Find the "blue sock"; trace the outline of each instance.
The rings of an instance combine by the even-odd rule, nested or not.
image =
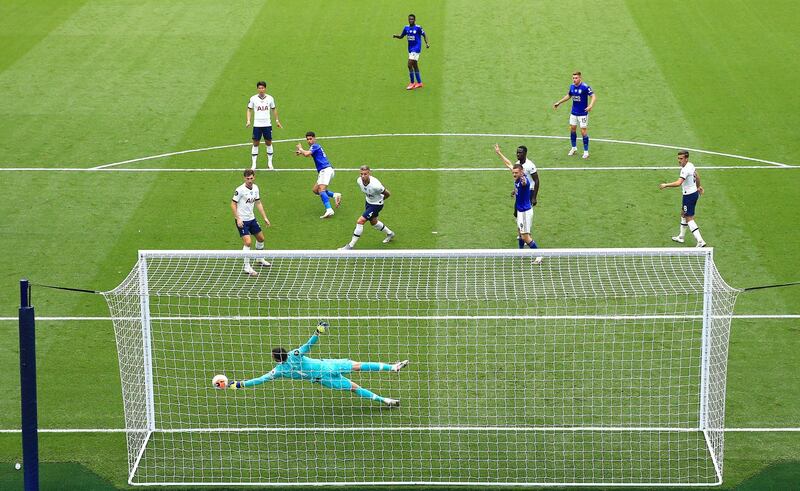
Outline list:
[[[584,150],[586,152],[588,152],[589,148],[589,139],[588,135],[582,137]]]
[[[575,132],[571,132],[570,135],[570,140],[573,148],[576,148],[577,146],[577,133]]]
[[[522,238],[518,238],[518,241],[519,249],[523,249],[525,245],[525,243]]]
[[[326,193],[328,197],[334,197],[334,193],[329,190],[326,190]]]
[[[360,371],[390,371],[392,367],[390,364],[382,363],[370,362],[366,362],[361,364]]]
[[[529,245],[530,248],[533,249],[537,249],[538,247],[538,246],[535,241],[532,240]]]
[[[414,72],[417,82],[420,83],[421,83],[421,79],[419,70]]]
[[[410,83],[414,83],[414,73],[413,71],[409,71],[409,73]]]
[[[363,388],[364,387],[360,387],[355,390],[355,393],[360,397],[378,401],[383,404],[384,398],[375,394],[368,390]]]
[[[332,208],[328,195],[324,192],[320,194],[320,197],[325,208],[327,209],[331,209]]]

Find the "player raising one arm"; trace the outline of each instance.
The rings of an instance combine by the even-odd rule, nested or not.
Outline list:
[[[340,206],[342,197],[340,193],[335,193],[327,189],[334,175],[334,170],[327,157],[321,145],[317,143],[315,133],[309,130],[306,134],[306,139],[309,145],[309,150],[304,150],[301,144],[297,143],[295,154],[313,158],[318,175],[318,179],[312,189],[312,192],[320,196],[322,202],[325,208],[325,212],[320,218],[325,219],[333,216],[335,213],[330,204],[330,198],[334,199],[337,208]]]
[[[343,375],[353,372],[364,371],[387,371],[398,372],[408,365],[410,361],[406,360],[392,364],[368,362],[357,362],[347,359],[316,359],[305,356],[318,341],[320,335],[324,333],[329,326],[326,322],[320,321],[315,332],[305,344],[289,352],[282,348],[273,348],[272,353],[273,360],[279,364],[270,371],[259,377],[242,381],[233,381],[227,386],[232,389],[237,389],[253,387],[280,378],[287,378],[297,380],[306,380],[314,383],[318,383],[328,388],[338,390],[348,390],[363,398],[378,402],[390,407],[396,407],[400,404],[399,400],[382,397],[356,384]]]
[[[515,205],[517,213],[517,224],[519,236],[527,246],[533,249],[539,248],[531,235],[531,231],[533,212],[531,202],[530,183],[527,179],[522,165],[518,163],[512,166],[512,172],[516,192],[515,199]],[[534,265],[542,262],[542,257],[537,256],[534,261]]]
[[[539,177],[536,166],[527,156],[528,150],[526,146],[520,145],[516,151],[517,162],[522,166],[526,177],[531,184],[530,186],[531,206],[536,206],[537,202],[537,198],[540,186]],[[494,144],[494,149],[509,170],[513,170],[513,166],[510,160],[502,153],[498,144]],[[518,234],[518,246],[521,250],[526,244]],[[518,214],[515,203],[514,214],[515,220]],[[515,190],[513,195],[517,195]]]
[[[681,169],[679,178],[675,181],[668,183],[663,183],[659,185],[660,190],[670,187],[681,187],[683,195],[680,228],[679,235],[671,238],[674,242],[684,243],[684,238],[687,228],[689,228],[697,241],[696,247],[705,247],[706,244],[700,233],[699,228],[694,219],[696,205],[700,195],[705,191],[700,184],[700,177],[694,165],[689,160],[689,152],[686,150],[680,150],[677,159]]]

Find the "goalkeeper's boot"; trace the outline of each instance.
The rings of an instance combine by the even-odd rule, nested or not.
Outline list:
[[[683,237],[679,236],[674,236],[670,239],[672,239],[672,241],[679,243],[684,243],[685,241]]]
[[[247,265],[244,269],[244,272],[253,277],[258,276],[258,272],[253,269],[252,267],[248,266]]]
[[[384,398],[383,402],[389,407],[399,407],[400,403],[400,401],[396,399],[386,398]]]
[[[392,365],[391,371],[394,372],[398,372],[408,365],[409,364],[409,360],[405,360],[396,363]]]
[[[381,242],[385,244],[391,242],[395,236],[395,233],[393,232],[389,234],[388,234],[384,240]]]
[[[270,264],[267,260],[263,258],[259,258],[257,261],[257,263],[263,267],[271,267],[271,262]]]

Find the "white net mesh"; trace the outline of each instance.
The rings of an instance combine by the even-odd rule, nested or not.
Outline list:
[[[721,482],[726,368],[730,319],[737,291],[725,284],[712,264],[710,250],[543,250],[544,262],[535,266],[529,251],[286,252],[250,253],[250,257],[265,257],[274,265],[255,278],[242,274],[242,252],[142,252],[139,264],[120,286],[106,295],[116,329],[127,430],[131,484],[473,483],[608,484],[713,484]],[[402,400],[400,408],[389,409],[347,391],[330,390],[308,382],[283,379],[239,391],[212,389],[211,379],[217,372],[238,380],[260,376],[273,368],[272,347],[296,348],[306,342],[320,319],[331,324],[308,357],[390,363],[409,358],[412,363],[401,372],[360,372],[347,377],[378,395]]]

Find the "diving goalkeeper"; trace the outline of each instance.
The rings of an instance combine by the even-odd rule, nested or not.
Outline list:
[[[318,325],[315,333],[304,345],[287,353],[284,348],[273,348],[272,357],[279,364],[269,372],[257,378],[241,381],[232,381],[228,384],[228,388],[237,389],[252,387],[280,378],[288,378],[296,380],[305,380],[322,385],[327,388],[339,390],[348,390],[363,398],[369,399],[391,407],[399,406],[400,400],[382,397],[356,384],[343,375],[353,372],[364,371],[387,371],[398,372],[409,364],[409,359],[394,364],[367,362],[357,362],[347,359],[316,359],[305,356],[318,341],[320,334],[324,333],[329,326],[327,322],[321,321]]]

